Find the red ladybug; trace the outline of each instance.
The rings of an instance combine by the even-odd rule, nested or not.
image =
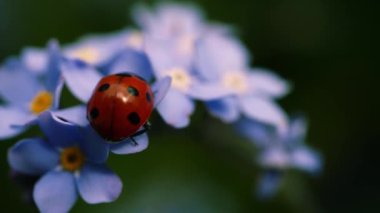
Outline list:
[[[148,83],[143,79],[137,75],[126,73],[108,75],[101,79],[95,88],[87,106],[87,118],[94,129],[105,139],[111,142],[116,142],[130,137],[134,143],[133,137],[144,133],[148,128],[148,119],[152,112],[154,106],[153,93]],[[139,130],[142,126],[143,130]]]

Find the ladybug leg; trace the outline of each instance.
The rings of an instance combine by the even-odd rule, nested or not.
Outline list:
[[[143,125],[143,129],[138,131],[131,136],[130,137],[131,140],[133,145],[135,146],[139,145],[138,144],[134,138],[135,137],[145,133],[146,132],[150,129],[151,125],[149,121],[147,122]]]

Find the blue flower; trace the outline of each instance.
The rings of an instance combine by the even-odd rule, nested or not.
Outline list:
[[[134,12],[134,17],[137,24],[141,27],[144,34],[144,48],[152,65],[154,74],[157,79],[167,76],[172,76],[172,87],[163,101],[158,107],[158,111],[165,121],[167,123],[176,128],[182,128],[188,126],[190,122],[190,118],[195,108],[194,99],[201,100],[212,100],[220,98],[230,94],[231,93],[215,83],[200,82],[194,71],[194,52],[197,42],[202,35],[206,33],[224,33],[230,30],[226,26],[215,25],[205,22],[202,12],[197,7],[187,4],[162,3],[154,10],[150,10],[143,6],[137,7]]]
[[[274,74],[264,69],[249,67],[249,54],[246,49],[239,41],[229,34],[207,33],[197,44],[195,59],[196,69],[203,81],[212,82],[219,85],[226,90],[230,90],[234,95],[217,100],[206,102],[208,108],[212,114],[226,122],[232,122],[238,120],[241,114],[253,119],[276,126],[280,130],[286,128],[286,115],[283,111],[273,100],[283,96],[288,92],[289,88],[288,84],[283,80]]]
[[[322,160],[319,153],[308,147],[304,143],[306,132],[306,120],[302,117],[296,117],[292,119],[284,132],[278,132],[274,127],[248,119],[244,119],[238,122],[237,125],[238,130],[245,136],[249,138],[258,147],[259,153],[257,160],[259,165],[266,170],[259,181],[258,192],[261,197],[269,197],[273,195],[280,185],[281,175],[286,169],[298,169],[313,174],[318,174],[322,168]]]
[[[110,61],[117,57],[121,52],[126,51],[132,51],[132,54],[136,52],[141,53],[143,46],[143,37],[142,33],[137,30],[130,29],[127,29],[107,34],[91,35],[85,36],[80,39],[76,42],[65,46],[63,49],[63,53],[67,58],[72,59],[78,59],[83,61],[90,65],[94,66],[98,68],[102,68],[106,65],[109,65]],[[132,61],[137,57],[134,55]]]
[[[68,87],[77,98],[86,104],[91,96],[96,85],[103,76],[93,67],[81,61],[75,60],[64,60],[61,66],[62,72]],[[112,152],[118,154],[127,154],[133,152],[144,150],[148,145],[148,138],[147,133],[145,133],[133,138],[137,142],[137,146],[132,142],[130,138],[123,140],[116,144],[106,144]],[[81,126],[90,128],[86,115],[86,108],[83,104],[78,106],[73,107],[63,112],[56,112],[55,115],[62,117],[71,122]],[[152,88],[154,96],[154,106],[156,107],[162,101],[170,87],[171,81],[170,77],[167,77],[153,83]]]
[[[214,100],[231,94],[231,91],[225,89],[221,86],[215,83],[201,82],[195,74],[193,64],[193,55],[182,54],[176,43],[171,40],[156,39],[152,37],[146,36],[145,42],[146,44],[146,52],[152,64],[153,70],[156,78],[159,79],[170,76],[172,80],[172,86],[167,95],[162,102],[157,108],[159,113],[166,122],[174,127],[179,128],[186,127],[190,121],[190,116],[193,112],[195,108],[194,99],[205,101],[206,100]]]
[[[163,3],[159,5],[155,10],[151,11],[146,7],[141,5],[135,8],[134,14],[134,18],[139,27],[143,30],[143,32],[149,35],[155,36],[157,38],[192,37],[197,37],[204,27],[204,20],[203,15],[199,8],[192,5],[186,4]]]
[[[4,106],[0,106],[0,115],[1,119],[0,124],[0,139],[8,138],[16,135],[25,130],[27,125],[35,121],[39,114],[47,110],[58,110],[60,95],[63,84],[63,80],[61,77],[59,66],[61,56],[57,42],[51,41],[48,45],[48,59],[43,70],[44,75],[39,75],[32,71],[33,67],[21,62],[17,59],[9,59],[0,69],[0,97],[4,100],[5,104]]]
[[[87,203],[101,203],[114,201],[120,195],[122,188],[122,183],[119,177],[110,170],[105,164],[108,154],[107,144],[100,140],[92,130],[91,128],[81,128],[63,120],[59,117],[54,116],[51,112],[47,111],[40,115],[39,125],[46,138],[33,138],[23,139],[8,150],[8,161],[12,169],[25,174],[31,175],[42,176],[35,185],[33,193],[34,200],[41,212],[65,212],[69,211],[76,201],[79,194]]]

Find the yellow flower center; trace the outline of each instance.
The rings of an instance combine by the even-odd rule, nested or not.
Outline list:
[[[244,74],[236,72],[229,72],[225,74],[224,75],[222,81],[223,86],[232,89],[238,93],[243,93],[247,91],[248,89],[248,84],[246,78],[246,77]]]
[[[78,147],[68,147],[70,148],[66,148],[61,152],[60,161],[63,168],[64,169],[71,172],[74,172],[80,169],[84,163],[85,159],[84,155]]]
[[[143,46],[143,35],[142,33],[138,31],[134,31],[129,35],[128,36],[126,40],[126,45],[129,47],[131,47],[138,50],[141,50]]]
[[[37,115],[48,109],[52,106],[53,102],[53,96],[50,92],[44,91],[40,91],[34,98],[31,102],[30,105],[30,110],[32,113]]]
[[[69,57],[77,58],[82,60],[86,62],[86,63],[93,64],[97,62],[100,58],[100,54],[99,50],[93,47],[88,46],[86,47],[80,48],[69,53]]]
[[[167,74],[172,78],[172,82],[171,84],[173,87],[182,91],[187,91],[191,85],[192,81],[191,77],[184,69],[177,67],[176,67],[167,71]]]

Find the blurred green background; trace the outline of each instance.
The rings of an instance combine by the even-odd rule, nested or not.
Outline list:
[[[310,120],[308,143],[324,155],[325,167],[320,177],[312,177],[295,171],[287,173],[284,186],[274,199],[264,202],[257,200],[253,195],[254,184],[259,172],[253,161],[255,155],[248,142],[238,137],[230,127],[208,117],[202,106],[198,107],[191,127],[183,130],[175,130],[165,126],[156,114],[153,119],[150,148],[139,154],[111,157],[109,166],[123,178],[124,186],[122,195],[114,204],[88,205],[81,201],[73,208],[73,212],[306,212],[380,212],[379,132],[380,108],[378,82],[380,78],[378,67],[380,43],[379,23],[380,2],[372,0],[355,1],[351,0],[237,0],[233,1],[199,0],[194,2],[204,9],[209,19],[232,24],[237,28],[239,35],[253,54],[254,65],[270,68],[293,83],[294,91],[280,102],[287,112],[305,112]],[[85,33],[114,31],[132,24],[128,9],[138,1],[116,0],[72,0],[60,1],[38,0],[0,0],[0,61],[11,55],[17,55],[25,46],[44,46],[48,39],[54,37],[63,43],[69,43]],[[21,199],[21,190],[8,178],[9,168],[6,162],[6,152],[14,141],[0,143],[0,211],[37,212],[35,208]]]

